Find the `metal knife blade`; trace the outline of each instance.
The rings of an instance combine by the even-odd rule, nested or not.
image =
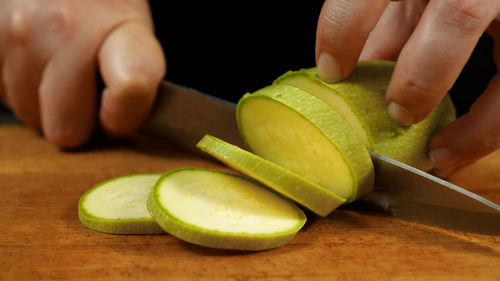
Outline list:
[[[375,169],[375,189],[362,202],[375,209],[396,217],[425,224],[472,232],[494,234],[500,234],[500,206],[478,195],[424,172],[379,154],[370,151]],[[159,89],[153,112],[144,129],[145,131],[168,138],[191,150],[195,150],[196,143],[206,134],[210,134],[241,147],[245,147],[237,127],[235,115],[235,104],[229,102],[171,82],[163,82]]]
[[[476,194],[444,180],[405,164],[374,152],[370,151],[375,170],[375,185],[374,190],[361,200],[370,207],[396,217],[425,224],[464,231],[500,235],[500,206]]]
[[[206,134],[210,134],[240,147],[245,147],[244,143],[241,138],[239,132],[236,122],[235,111],[236,105],[225,100],[202,93],[194,89],[179,85],[171,82],[163,81],[159,88],[152,113],[142,130],[161,136],[166,137],[190,150],[195,150],[197,142]]]

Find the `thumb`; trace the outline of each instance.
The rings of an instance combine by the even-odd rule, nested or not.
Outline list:
[[[500,147],[500,74],[497,74],[491,81],[484,93],[481,95],[471,107],[470,112],[464,115],[448,126],[444,128],[435,135],[429,144],[430,151],[429,155],[435,166],[437,176],[445,177],[465,166],[494,151]]]
[[[126,21],[115,28],[104,40],[98,52],[98,58],[100,71],[106,87],[103,92],[101,101],[100,120],[104,130],[113,135],[122,135],[134,132],[140,127],[149,114],[155,97],[158,86],[166,72],[166,65],[164,56],[161,46],[155,37],[149,24],[138,21]]]

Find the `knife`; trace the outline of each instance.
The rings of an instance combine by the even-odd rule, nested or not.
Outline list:
[[[446,181],[402,163],[374,152],[369,151],[375,170],[375,186],[372,192],[362,199],[361,203],[372,209],[403,219],[424,224],[469,232],[500,235],[500,206],[480,196]],[[232,103],[171,82],[164,81],[160,86],[152,113],[143,130],[152,134],[168,138],[188,149],[197,151],[195,144],[206,134],[210,134],[245,149],[245,145],[241,137],[236,122],[235,111],[236,105]]]

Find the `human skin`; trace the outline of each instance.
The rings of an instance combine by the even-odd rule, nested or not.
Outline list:
[[[493,38],[494,44],[492,57],[498,68],[500,64],[500,0],[444,0],[364,1],[328,0],[324,3],[318,22],[316,48],[316,60],[320,77],[329,82],[341,81],[351,73],[358,59],[368,60],[377,59],[397,61],[395,70],[387,90],[386,99],[389,114],[400,125],[406,126],[419,122],[427,116],[453,85],[470,56],[481,36],[485,31]],[[482,94],[471,107],[469,112],[438,132],[429,143],[429,155],[435,166],[436,175],[445,177],[494,151],[500,147],[500,75],[497,73]]]
[[[17,118],[29,125],[40,129],[49,141],[62,148],[78,147],[88,141],[97,125],[111,135],[122,135],[130,133],[138,129],[146,118],[152,106],[157,88],[166,71],[165,60],[162,49],[154,35],[148,2],[143,0],[85,0],[56,0],[48,1],[26,0],[0,0],[0,99],[13,111]],[[102,77],[105,87],[101,96],[98,92],[97,77],[98,72]]]

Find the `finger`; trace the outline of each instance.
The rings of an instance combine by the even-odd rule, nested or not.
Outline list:
[[[142,124],[150,112],[156,93],[159,84],[165,74],[166,68],[162,49],[149,27],[138,21],[130,21],[119,26],[109,34],[103,43],[98,54],[100,70],[106,87],[103,93],[100,112],[100,118],[103,129],[113,135],[122,135],[136,131]]]
[[[360,56],[360,60],[387,60],[396,61],[401,50],[415,28],[425,7],[424,1],[391,1],[379,19],[375,27],[370,34],[364,46]]]
[[[471,107],[470,112],[464,115],[440,131],[434,136],[429,145],[430,150],[429,155],[436,168],[436,173],[440,176],[447,176],[462,167],[494,151],[500,147],[500,74],[497,74],[490,82],[486,90],[476,101]]]
[[[386,98],[389,113],[394,120],[401,125],[409,125],[420,121],[426,117],[439,102],[456,80],[472,52],[480,37],[497,14],[500,9],[500,1],[494,0],[471,0],[467,1],[455,0],[431,0],[428,5],[418,25],[400,54],[393,76],[387,90]]]
[[[0,97],[14,113],[18,119],[33,127],[40,127],[40,120],[38,106],[38,87],[44,62],[44,58],[37,56],[32,43],[34,32],[32,28],[33,14],[31,10],[24,10],[16,8],[8,8],[12,11],[8,14],[2,13],[2,19],[0,20],[3,25],[1,34],[0,51],[4,58],[0,74],[2,78],[0,84]]]
[[[43,73],[39,99],[40,99],[41,121],[45,137],[51,142],[62,148],[68,148],[80,146],[86,142],[90,137],[94,128],[96,119],[96,81],[95,72],[96,66],[94,61],[93,50],[84,49],[84,43],[79,46],[72,46],[59,53],[49,61]]]
[[[370,32],[376,24],[378,19],[388,4],[390,0],[376,1],[358,1],[336,0],[327,0],[324,4],[319,17],[317,29],[316,50],[316,60],[319,76],[324,80],[328,82],[336,82],[346,77],[353,70],[361,52],[363,46]]]
[[[40,117],[38,97],[38,89],[40,82],[43,64],[39,57],[34,56],[25,48],[18,48],[10,53],[5,62],[5,75],[4,73],[6,96],[10,108],[14,113],[18,119],[35,128],[40,128]]]

